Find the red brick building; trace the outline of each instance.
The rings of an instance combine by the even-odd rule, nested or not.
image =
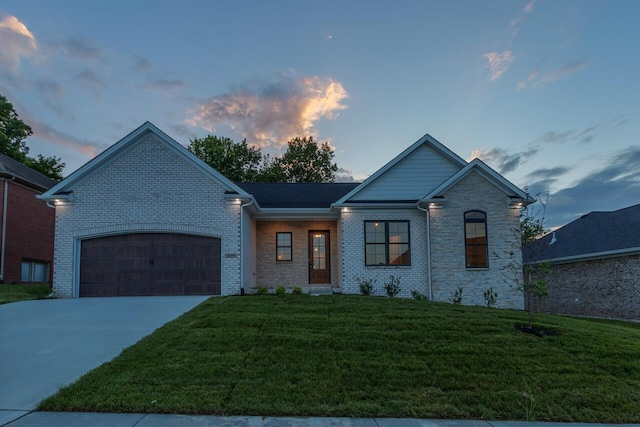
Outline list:
[[[46,202],[36,199],[37,196],[53,186],[56,182],[4,154],[0,154],[0,282],[5,284],[39,282],[51,282],[52,274],[54,243],[55,209],[48,207]]]

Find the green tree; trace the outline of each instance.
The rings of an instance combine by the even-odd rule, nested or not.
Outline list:
[[[262,156],[259,148],[248,146],[246,139],[239,143],[234,142],[231,138],[210,135],[202,139],[193,139],[187,148],[191,152],[211,166],[230,180],[240,182],[248,182],[255,181],[257,175],[261,168],[262,160]]]
[[[0,153],[7,155],[12,158],[51,178],[59,181],[63,178],[62,173],[65,166],[61,158],[53,156],[47,157],[39,155],[35,158],[29,156],[29,148],[26,144],[25,139],[33,133],[32,128],[20,119],[13,106],[3,95],[0,95]]]
[[[337,165],[333,163],[334,153],[328,142],[320,143],[314,141],[313,137],[296,137],[288,142],[288,146],[286,152],[281,156],[274,160],[268,169],[271,175],[277,177],[277,181],[286,182],[335,182],[335,174],[338,169]]]

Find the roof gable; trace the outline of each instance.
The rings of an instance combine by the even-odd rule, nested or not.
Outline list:
[[[421,199],[422,203],[437,198],[442,197],[445,192],[459,182],[474,170],[502,191],[508,196],[513,198],[517,198],[526,203],[533,201],[526,193],[491,168],[479,159],[476,158],[434,189]]]
[[[88,162],[69,176],[37,198],[51,200],[58,198],[60,194],[68,193],[79,183],[118,158],[135,146],[151,133],[156,136],[158,141],[185,159],[193,166],[209,176],[222,187],[225,191],[235,193],[242,196],[249,196],[246,192],[193,154],[180,144],[151,123],[147,121],[122,139]]]
[[[54,186],[57,181],[53,180],[20,162],[4,154],[0,154],[0,176],[14,177],[23,183],[31,187],[41,190],[46,190]]]
[[[542,237],[523,250],[525,259],[533,261],[554,260],[605,256],[623,252],[640,252],[640,204],[618,210],[606,212],[598,211],[591,212]]]
[[[340,199],[336,205],[352,202],[408,200],[418,201],[424,194],[467,164],[465,161],[431,136],[427,134],[421,138],[364,181],[360,185]]]

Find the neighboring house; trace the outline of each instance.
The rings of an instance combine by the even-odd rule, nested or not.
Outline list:
[[[36,199],[36,196],[41,194],[56,184],[56,182],[8,156],[0,153],[0,222],[0,282],[5,284],[39,282],[50,282],[54,249],[55,210],[47,206],[45,202]]]
[[[435,301],[447,301],[458,286],[464,287],[463,304],[484,304],[483,292],[491,286],[498,294],[498,306],[522,308],[524,299],[512,287],[520,270],[519,229],[519,206],[530,201],[525,193],[477,159],[468,163],[427,134],[361,184],[328,183],[324,184],[232,183],[153,125],[147,122],[39,197],[56,205],[56,244],[54,290],[61,297],[123,295],[205,294],[232,295],[254,292],[256,287],[321,287],[344,293],[359,294],[359,280],[376,279],[376,295],[384,295],[383,286],[391,274],[400,279],[401,296],[410,297],[415,290]],[[500,254],[516,254],[510,260]]]
[[[547,313],[640,320],[640,204],[626,208],[609,212],[591,212],[543,237],[532,244],[524,252],[525,259],[534,262],[550,261],[550,273],[546,275],[549,294],[536,309]]]

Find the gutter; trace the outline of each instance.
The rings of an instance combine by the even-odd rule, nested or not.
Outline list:
[[[427,284],[429,301],[433,301],[432,277],[431,262],[431,254],[430,231],[430,212],[428,208],[422,208],[418,202],[416,205],[417,209],[425,212],[426,222],[426,234],[427,256]]]
[[[6,238],[7,207],[8,203],[8,183],[15,180],[17,176],[12,176],[11,179],[4,179],[3,205],[2,224],[2,233],[0,253],[0,283],[4,283],[5,254]]]
[[[533,264],[538,264],[544,262],[548,262],[554,264],[558,264],[601,259],[640,254],[640,247],[629,248],[584,254],[549,259],[536,261]]]

